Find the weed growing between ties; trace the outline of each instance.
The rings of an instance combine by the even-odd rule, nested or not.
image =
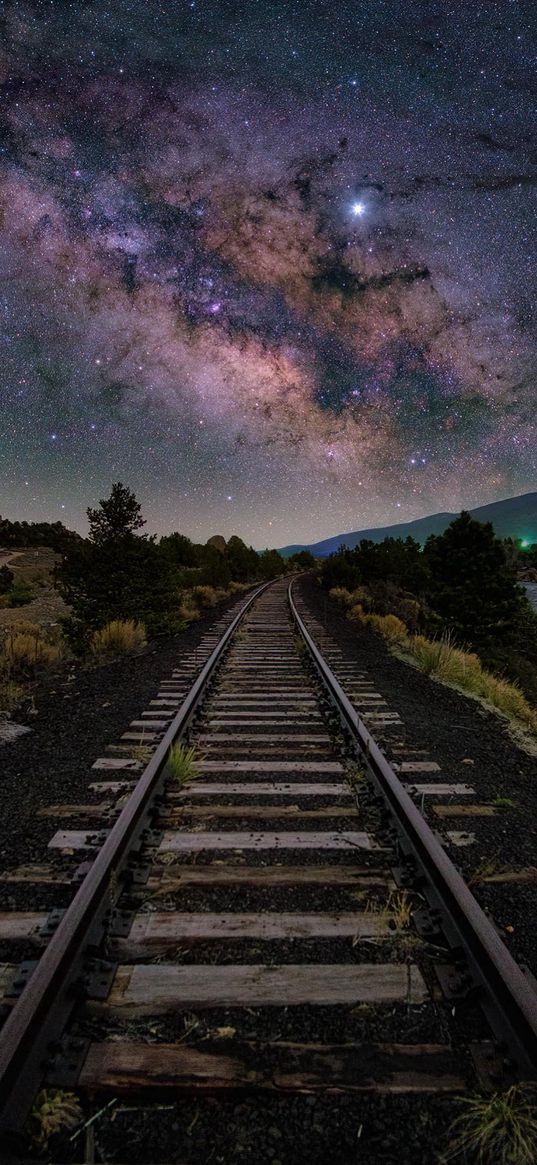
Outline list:
[[[194,747],[189,747],[181,743],[171,745],[168,756],[168,768],[173,779],[182,785],[196,778],[199,774],[199,759],[197,751]]]
[[[444,1157],[445,1162],[456,1160],[476,1162],[480,1165],[534,1165],[537,1158],[537,1090],[534,1084],[511,1085],[505,1092],[483,1097],[460,1097],[460,1103],[465,1107],[451,1127],[452,1140]]]
[[[40,1150],[46,1150],[51,1137],[58,1132],[75,1128],[82,1119],[82,1112],[78,1098],[73,1093],[57,1089],[49,1090],[44,1089],[40,1092],[37,1097],[29,1119],[29,1132],[33,1145]]]

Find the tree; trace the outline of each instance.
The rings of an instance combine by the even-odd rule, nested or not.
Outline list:
[[[0,568],[0,595],[7,594],[11,589],[14,579],[14,573],[5,565]]]
[[[506,646],[517,638],[522,620],[530,616],[530,608],[522,588],[517,585],[515,567],[509,559],[504,543],[495,537],[492,523],[481,523],[473,519],[468,512],[463,511],[442,534],[430,536],[425,545],[424,556],[430,575],[427,591],[428,601],[445,626],[452,631],[460,642],[486,650],[499,642]]]
[[[316,560],[311,552],[307,550],[302,550],[292,555],[287,561],[290,567],[297,570],[306,571],[314,569],[316,564]]]
[[[93,631],[115,619],[133,619],[143,622],[150,635],[178,630],[180,626],[177,570],[170,558],[151,538],[134,534],[145,524],[135,495],[120,483],[113,486],[110,499],[100,502],[100,510],[89,510],[91,535],[88,540],[69,548],[57,573],[58,587],[72,610],[71,618],[65,622],[65,631],[74,647],[84,649]]]
[[[101,544],[131,535],[146,524],[142,516],[141,507],[134,493],[120,482],[113,484],[109,499],[100,499],[99,507],[95,509],[88,508],[87,513],[90,527],[89,534],[90,540],[96,544]]]
[[[159,548],[164,556],[168,558],[173,565],[179,567],[192,567],[197,565],[199,557],[196,552],[196,548],[189,538],[179,533],[175,532],[169,535],[164,536],[160,539]]]
[[[201,570],[199,579],[200,583],[209,585],[216,588],[226,588],[229,584],[231,580],[231,572],[225,555],[210,541],[201,549],[200,564]]]
[[[261,578],[268,581],[285,573],[286,565],[285,561],[276,549],[271,550],[267,549],[259,555],[259,565]]]
[[[255,550],[251,547],[247,547],[243,540],[234,534],[229,540],[227,544],[227,559],[232,579],[240,582],[244,582],[255,579],[258,573],[259,567],[259,558]]]

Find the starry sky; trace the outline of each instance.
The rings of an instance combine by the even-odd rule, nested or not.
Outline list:
[[[500,0],[352,0],[247,0],[34,0],[5,0],[0,14],[0,513],[15,519],[58,520],[84,531],[85,513],[119,478],[136,491],[152,532],[179,529],[197,540],[235,532],[258,547],[316,540],[331,534],[484,503],[537,487],[536,349],[537,19],[535,4]]]

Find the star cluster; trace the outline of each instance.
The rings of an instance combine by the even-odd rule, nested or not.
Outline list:
[[[535,266],[537,159],[535,107],[536,20],[531,7],[504,0],[452,4],[342,1],[335,9],[319,0],[236,3],[231,0],[95,0],[6,2],[1,20],[0,64],[1,511],[11,517],[56,520],[84,529],[84,510],[121,478],[137,491],[152,530],[180,529],[197,539],[236,531],[257,546],[315,540],[335,532],[486,502],[534,487],[537,456]]]

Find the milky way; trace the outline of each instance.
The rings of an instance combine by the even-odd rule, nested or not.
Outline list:
[[[120,478],[136,490],[153,531],[180,529],[196,538],[237,532],[257,546],[318,539],[331,533],[483,503],[534,487],[537,455],[535,260],[537,162],[536,125],[536,20],[531,3],[447,3],[203,2],[45,2],[4,4],[0,43],[1,511],[10,517],[57,520],[84,529],[84,510]]]

